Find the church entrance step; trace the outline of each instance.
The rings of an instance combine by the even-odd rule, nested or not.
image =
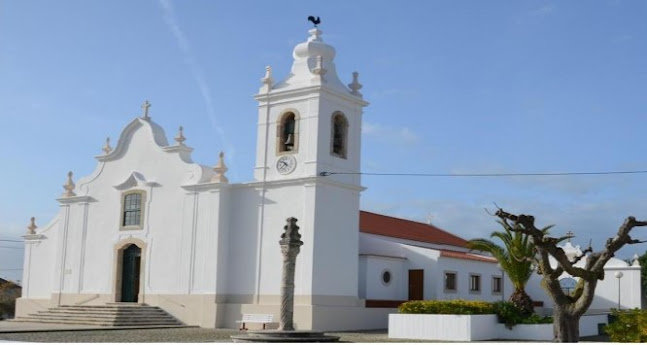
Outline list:
[[[13,320],[17,322],[31,322],[56,323],[86,325],[103,326],[184,326],[184,324],[158,307],[134,303],[112,303],[107,305],[87,306],[59,306],[27,315]]]

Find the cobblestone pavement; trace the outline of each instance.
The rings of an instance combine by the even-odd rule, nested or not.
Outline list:
[[[0,333],[0,341],[41,342],[49,342],[53,343],[64,342],[74,343],[79,342],[93,343],[98,342],[113,342],[117,343],[124,342],[181,342],[185,343],[194,342],[231,342],[231,335],[240,334],[239,330],[225,329],[181,328],[174,328],[170,329],[142,329],[120,330],[94,330],[31,332],[9,333]],[[379,331],[349,332],[332,332],[327,334],[340,336],[342,342],[429,342],[424,341],[393,339],[388,339],[386,330]]]
[[[124,342],[158,342],[162,343],[169,342],[180,342],[184,343],[197,342],[231,342],[230,336],[241,333],[237,330],[226,329],[182,328],[168,328],[166,329],[141,329],[119,330],[92,330],[35,332],[7,333],[0,333],[0,342],[7,341],[32,342],[47,342],[56,343],[60,342],[73,343],[82,342],[86,343],[107,342],[119,343]],[[423,341],[396,339],[389,339],[385,330],[377,331],[351,332],[332,332],[327,334],[340,336],[342,342],[361,342],[365,343],[374,342],[430,342]],[[582,339],[584,341],[591,341],[600,342],[609,340],[602,338]]]

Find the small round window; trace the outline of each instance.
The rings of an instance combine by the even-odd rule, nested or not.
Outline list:
[[[392,276],[390,271],[386,270],[382,272],[382,283],[386,285],[387,285],[391,282]]]

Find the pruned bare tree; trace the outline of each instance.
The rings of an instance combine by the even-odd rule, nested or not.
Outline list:
[[[558,245],[558,243],[572,236],[567,236],[559,238],[551,237],[545,232],[535,226],[535,218],[531,215],[514,215],[499,208],[495,214],[501,221],[507,229],[532,236],[536,251],[534,259],[537,268],[537,272],[542,275],[542,286],[552,299],[554,303],[553,317],[554,321],[554,342],[579,342],[579,321],[581,317],[589,308],[595,295],[595,289],[598,281],[605,278],[604,266],[620,248],[627,244],[633,244],[645,242],[634,239],[628,234],[634,227],[647,226],[647,221],[638,221],[632,216],[628,217],[620,227],[615,237],[608,239],[603,250],[594,252],[590,245],[581,254],[570,259]],[[575,289],[569,293],[565,293],[560,286],[559,277],[565,272],[579,279]],[[557,263],[557,267],[551,267],[549,259],[551,255]],[[586,256],[584,267],[577,267],[576,264]]]

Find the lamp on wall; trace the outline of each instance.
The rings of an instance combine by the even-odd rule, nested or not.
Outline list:
[[[620,281],[623,276],[623,273],[621,272],[616,272],[614,276],[618,279],[618,308],[620,311],[621,307],[621,298]]]

